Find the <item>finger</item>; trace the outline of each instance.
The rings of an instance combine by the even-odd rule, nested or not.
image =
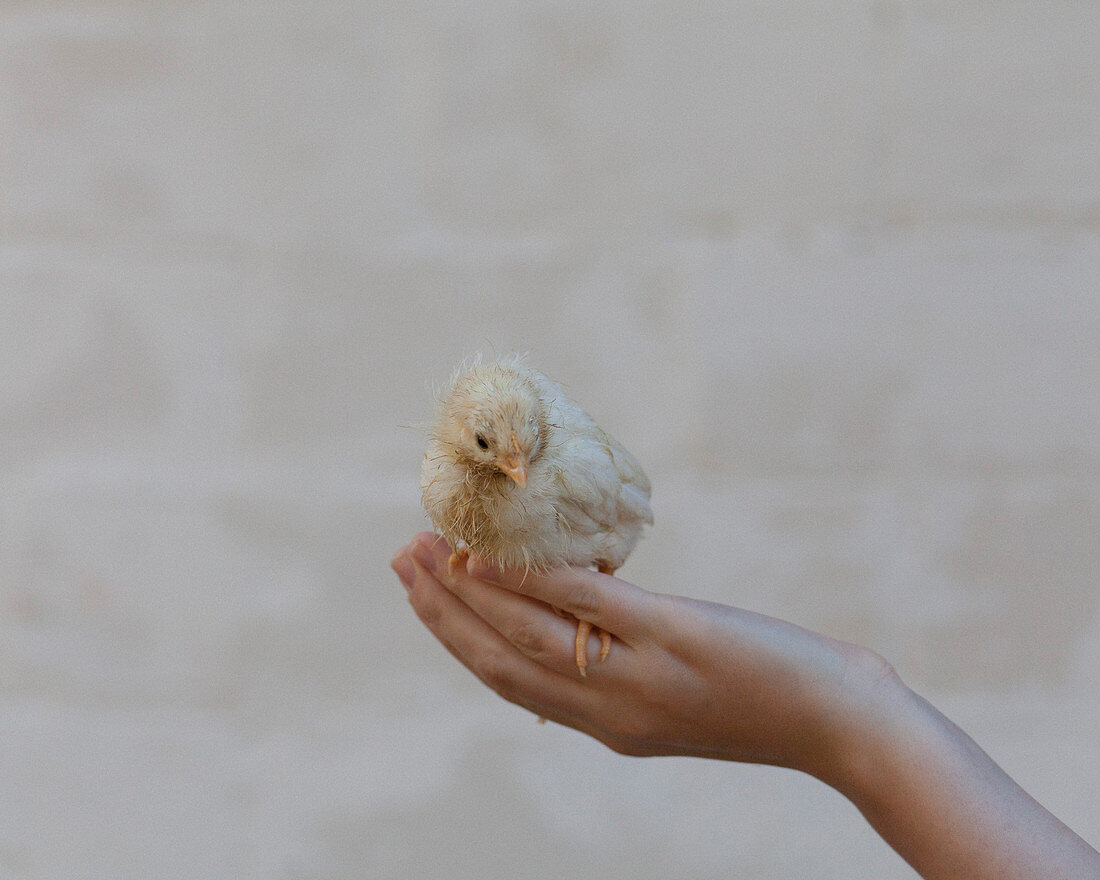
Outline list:
[[[568,612],[616,636],[630,646],[651,638],[655,628],[659,626],[659,607],[655,595],[618,578],[580,567],[558,567],[543,573],[518,569],[499,569],[474,556],[467,560],[467,571],[471,577],[541,601]]]
[[[584,733],[625,754],[637,753],[626,749],[632,743],[615,732],[615,720],[619,714],[608,694],[592,686],[592,679],[585,683],[557,675],[543,668],[540,676],[538,664],[514,652],[479,662],[477,658],[489,641],[506,644],[500,636],[454,595],[432,574],[416,563],[411,554],[418,539],[433,546],[437,536],[426,532],[396,554],[393,561],[395,570],[411,573],[403,578],[409,590],[409,599],[418,615],[445,649],[502,697],[542,717]]]
[[[536,706],[546,717],[583,714],[582,708],[591,702],[591,689],[554,672],[527,657],[454,595],[430,572],[413,559],[413,570],[409,592],[409,600],[420,619],[440,642],[464,665],[489,687],[509,701]]]
[[[414,548],[419,544],[431,547],[433,551],[444,559],[448,558],[453,551],[446,538],[442,535],[433,532],[425,531],[416,534],[408,546],[409,549]]]
[[[452,556],[446,559],[432,541],[418,536],[412,545],[413,558],[436,577],[442,584],[527,657],[560,674],[575,678],[582,677],[576,661],[577,625],[575,621],[558,616],[544,603],[471,577],[464,568],[452,565]],[[608,672],[621,664],[617,662],[609,666],[601,666],[601,672]]]
[[[469,653],[462,647],[450,642],[446,634],[433,633],[447,651],[504,699],[530,712],[537,717],[574,729],[602,742],[610,748],[627,753],[623,749],[624,741],[614,735],[609,728],[595,723],[596,712],[602,710],[605,714],[608,706],[602,702],[595,706],[590,705],[584,694],[574,705],[569,705],[558,695],[551,691],[526,687],[512,687],[508,679],[497,682],[493,677],[482,674],[469,661]]]
[[[594,659],[599,652],[607,662],[600,662],[595,674],[613,680],[630,675],[629,656],[621,651],[633,652],[632,646],[620,640],[621,650],[610,654],[602,652],[603,640],[610,646],[611,636],[602,630],[589,634],[591,627],[587,622],[580,624],[573,618],[557,615],[544,603],[471,577],[462,570],[444,580],[444,585],[462,600],[525,655],[558,673],[574,678],[585,677],[578,666],[577,651],[578,626],[589,627],[584,632],[587,655]],[[587,669],[592,675],[593,665]]]

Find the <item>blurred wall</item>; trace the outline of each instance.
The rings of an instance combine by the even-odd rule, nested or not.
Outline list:
[[[656,525],[621,574],[646,587],[732,602],[876,648],[1066,823],[1100,845],[1100,393],[1100,6],[1081,0],[1044,3],[911,0],[643,3],[0,3],[0,878],[421,878],[598,877],[913,878],[839,795],[791,771],[673,759],[629,760],[498,700],[461,669],[418,624],[386,562],[426,521],[418,508],[419,423],[431,413],[427,386],[473,350],[525,350],[641,458],[653,478]]]

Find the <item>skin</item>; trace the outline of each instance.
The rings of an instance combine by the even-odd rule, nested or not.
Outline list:
[[[880,835],[925,878],[1081,880],[1100,877],[1100,855],[1016,785],[972,740],[902,682],[887,662],[872,652],[778,620],[731,607],[647,591],[612,576],[578,568],[560,568],[543,575],[494,569],[472,556],[464,566],[448,565],[451,549],[441,537],[423,532],[394,556],[392,563],[420,620],[453,655],[498,694],[540,716],[577,729],[625,755],[685,755],[783,766],[812,774],[850,798]],[[611,654],[582,679],[573,660],[574,622],[554,615],[551,605],[614,635]]]

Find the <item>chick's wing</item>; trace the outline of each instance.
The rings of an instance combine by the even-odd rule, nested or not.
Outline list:
[[[620,519],[634,519],[652,524],[653,518],[649,500],[651,491],[650,481],[634,456],[606,432],[598,431],[612,458],[621,486],[618,515]]]
[[[589,535],[613,529],[619,521],[620,506],[623,484],[612,451],[597,434],[570,437],[558,447],[558,466],[557,483],[561,492],[555,500],[558,512],[567,519],[572,530]]]

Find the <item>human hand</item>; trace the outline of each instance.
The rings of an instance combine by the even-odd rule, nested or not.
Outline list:
[[[689,755],[787,766],[810,773],[845,794],[892,847],[928,880],[964,876],[979,880],[1100,879],[1100,855],[1034,800],[959,729],[901,682],[887,662],[871,651],[828,638],[783,621],[715,603],[651,593],[611,576],[576,568],[559,568],[543,574],[496,570],[472,557],[456,567],[445,539],[423,532],[393,557],[392,566],[406,586],[416,614],[452,653],[498,694],[542,716],[590,734],[618,752],[630,755]],[[615,641],[605,662],[592,664],[582,679],[573,658],[575,623],[554,614],[555,607],[612,634]]]
[[[539,715],[588,733],[618,752],[631,755],[691,755],[789,766],[827,779],[843,752],[840,737],[858,691],[854,681],[872,682],[890,670],[876,655],[776,619],[717,604],[648,592],[617,578],[580,568],[560,568],[543,575],[519,570],[499,571],[472,557],[463,565],[450,565],[451,548],[442,537],[423,532],[395,555],[392,565],[408,588],[410,601],[419,617],[452,654],[501,696]],[[587,678],[580,677],[574,659],[575,623],[554,614],[551,605],[612,634],[616,642],[605,662],[590,664]]]

